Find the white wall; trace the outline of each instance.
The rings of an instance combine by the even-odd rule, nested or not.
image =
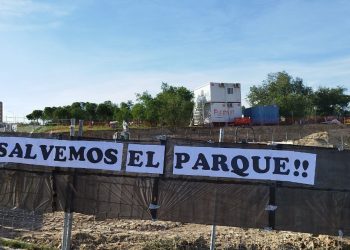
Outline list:
[[[241,92],[240,83],[238,86],[240,87],[234,87],[238,85],[230,83],[212,83],[210,84],[211,90],[210,89],[211,95],[211,102],[241,102]],[[228,88],[231,88],[233,91],[232,95],[228,93]]]
[[[208,102],[241,102],[241,88],[239,83],[237,88],[237,84],[229,83],[210,83],[195,90],[194,91],[195,98],[194,101],[196,102],[198,97],[200,96],[204,96],[207,103]],[[231,88],[233,91],[233,93],[228,94],[228,88]]]
[[[241,117],[242,115],[241,103],[211,103],[210,106],[210,122],[232,122],[234,118]]]
[[[234,118],[242,116],[241,103],[241,91],[240,84],[228,83],[213,83],[213,82],[194,90],[194,101],[196,106],[202,98],[204,99],[205,107],[204,115],[205,123],[222,122],[232,122]],[[196,124],[201,121],[195,121],[195,125]],[[227,91],[231,87],[231,92]],[[196,115],[194,119],[198,119]]]

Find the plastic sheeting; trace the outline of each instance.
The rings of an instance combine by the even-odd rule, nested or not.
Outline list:
[[[101,171],[78,169],[50,168],[42,166],[33,166],[17,164],[2,164],[0,171],[0,207],[24,209],[37,212],[70,211],[93,215],[100,219],[109,218],[152,219],[207,224],[212,224],[250,228],[272,228],[280,230],[286,230],[337,235],[340,229],[345,235],[350,234],[350,203],[349,160],[350,152],[309,147],[253,145],[249,144],[211,143],[174,139],[168,139],[166,143],[165,170],[163,175],[125,173],[125,159],[123,159],[122,172]],[[174,145],[185,145],[219,147],[260,148],[290,150],[317,153],[316,181],[314,186],[283,182],[242,180],[219,178],[184,176],[172,175],[173,149]],[[266,209],[269,204],[276,208],[271,210]]]
[[[278,207],[276,210],[276,229],[281,230],[300,231],[312,233],[320,233],[334,235],[339,235],[339,230],[341,230],[344,235],[350,235],[350,192],[321,191],[294,189],[278,188],[277,191],[276,200]]]
[[[78,180],[76,188],[76,195],[74,199],[74,211],[86,214],[93,214],[98,218],[119,218],[142,219],[150,219],[151,217],[148,207],[151,201],[152,195],[152,189],[154,180],[151,178],[113,177],[89,176],[78,177]]]
[[[8,170],[1,170],[0,179],[0,206],[8,208],[18,208],[25,209],[31,211],[51,212],[52,194],[50,176],[46,175],[24,172]]]
[[[253,227],[262,228],[266,227],[268,223],[266,215],[265,207],[268,202],[269,196],[268,187],[260,186],[251,186],[236,184],[203,183],[173,180],[162,180],[159,184],[160,193],[159,195],[160,203],[159,214],[158,219],[163,220],[167,220],[205,224],[214,224],[231,226],[234,225],[242,227]]]

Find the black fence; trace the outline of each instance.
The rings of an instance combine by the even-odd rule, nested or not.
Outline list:
[[[125,172],[125,158],[123,162],[121,172],[57,168],[19,164],[0,164],[0,206],[7,209],[21,209],[36,213],[60,211],[76,212],[95,216],[100,219],[110,218],[156,220],[161,220],[253,228],[284,230],[333,235],[348,235],[350,231],[350,151],[330,148],[307,147],[288,145],[245,144],[233,143],[213,143],[182,139],[167,139],[164,175],[137,174]],[[175,145],[262,149],[286,150],[313,153],[317,154],[315,186],[285,182],[259,181],[221,178],[181,176],[172,174],[173,151]],[[132,143],[159,144],[160,142],[154,141],[132,141]]]

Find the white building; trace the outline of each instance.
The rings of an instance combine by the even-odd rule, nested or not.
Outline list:
[[[193,115],[193,125],[199,125],[232,122],[234,118],[242,116],[241,101],[241,88],[240,83],[216,83],[212,82],[194,90],[194,101],[195,103]]]

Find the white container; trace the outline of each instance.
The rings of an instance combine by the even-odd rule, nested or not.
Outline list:
[[[242,116],[241,103],[241,89],[239,83],[216,83],[212,82],[199,88],[194,91],[194,101],[195,103],[193,115],[193,125],[202,125],[207,124],[228,122],[232,122],[234,118]]]
[[[242,113],[241,104],[239,103],[210,103],[210,114],[207,116],[209,123],[215,123],[232,122],[234,118],[241,117],[242,117]]]
[[[199,88],[194,90],[195,101],[196,103],[197,98],[200,97],[204,97],[206,103],[207,102],[232,102],[241,103],[241,87],[240,83],[216,83],[212,82],[210,83],[205,85]]]

